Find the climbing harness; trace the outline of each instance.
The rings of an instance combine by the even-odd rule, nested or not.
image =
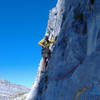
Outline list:
[[[50,56],[50,52],[49,48],[42,48],[41,53],[43,57],[48,58]]]

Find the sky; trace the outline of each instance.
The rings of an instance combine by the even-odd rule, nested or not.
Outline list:
[[[38,40],[39,42],[43,37],[45,33],[47,25],[49,14],[49,10],[55,7],[57,0],[0,0],[0,78],[2,78],[11,82],[22,85],[30,87],[32,87],[32,83],[33,83],[36,76],[36,74],[41,57],[41,48],[38,44]]]

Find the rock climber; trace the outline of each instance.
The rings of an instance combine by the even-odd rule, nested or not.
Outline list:
[[[94,2],[93,9],[93,11],[91,11],[90,17],[89,17],[87,22],[88,26],[87,24],[88,28],[86,29],[88,29],[88,33],[87,46],[87,54],[88,56],[95,51],[97,42],[97,38],[99,33],[100,27],[100,0],[96,0],[94,1],[95,0],[91,1],[93,5]]]
[[[38,43],[41,47],[42,45],[41,55],[42,53],[43,59],[43,71],[41,72],[45,72],[46,71],[46,67],[48,63],[48,60],[50,57],[51,52],[49,48],[50,44],[55,42],[56,41],[56,37],[55,40],[49,40],[49,35],[46,35],[45,38],[44,38]]]

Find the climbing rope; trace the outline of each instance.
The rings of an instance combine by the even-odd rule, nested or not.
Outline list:
[[[51,80],[58,80],[62,79],[66,77],[72,72],[81,64],[83,63],[83,61],[73,67],[70,71],[66,72],[65,74],[58,77],[52,78],[49,79]]]

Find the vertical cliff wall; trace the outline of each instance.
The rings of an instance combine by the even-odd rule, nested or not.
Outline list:
[[[85,88],[88,92],[84,94],[90,96],[91,90],[91,84],[95,84],[95,82],[99,82],[100,78],[100,66],[99,62],[100,56],[100,49],[99,36],[97,32],[95,37],[94,34],[89,34],[92,32],[90,32],[95,26],[95,17],[92,11],[89,9],[90,5],[89,0],[58,0],[56,7],[51,10],[47,28],[46,35],[48,32],[49,36],[49,39],[54,39],[57,35],[57,39],[56,42],[52,45],[50,47],[51,52],[51,56],[48,63],[46,72],[41,74],[42,65],[42,60],[41,60],[38,71],[36,80],[30,93],[27,99],[28,100],[78,100],[79,93],[78,90],[81,90],[83,93]],[[92,45],[93,43],[94,43],[93,48]],[[91,43],[91,41],[95,42]],[[90,19],[93,18],[93,20]],[[100,90],[99,87],[98,90]],[[98,40],[97,38],[98,35]]]

